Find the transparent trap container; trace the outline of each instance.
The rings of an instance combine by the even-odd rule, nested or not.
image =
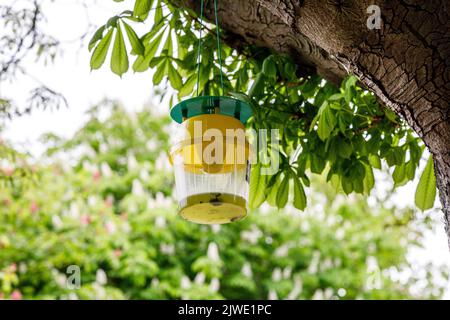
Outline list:
[[[242,101],[226,97],[198,97],[182,102],[173,108],[171,114],[173,119],[181,124],[177,140],[172,148],[170,155],[175,174],[176,192],[179,205],[179,215],[185,219],[196,223],[207,224],[223,224],[242,219],[247,215],[249,180],[249,144],[246,138],[244,123],[251,115],[251,108]]]

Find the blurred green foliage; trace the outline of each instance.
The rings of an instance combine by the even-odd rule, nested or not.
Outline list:
[[[48,147],[46,158],[33,165],[36,176],[32,184],[17,178],[14,184],[0,184],[0,298],[91,299],[167,299],[172,298],[213,299],[264,299],[269,298],[292,299],[335,299],[438,298],[442,295],[443,285],[432,280],[432,273],[442,274],[437,268],[423,267],[420,272],[413,271],[405,256],[408,249],[422,242],[424,227],[430,222],[424,219],[421,229],[414,224],[412,210],[386,209],[381,201],[377,207],[370,207],[362,196],[343,197],[320,179],[314,184],[322,190],[317,194],[312,187],[307,194],[311,205],[301,214],[288,204],[283,213],[264,206],[241,222],[213,227],[189,223],[178,217],[172,196],[173,180],[166,154],[168,147],[169,120],[156,115],[147,109],[131,115],[118,106],[106,107],[99,106],[90,110],[90,119],[71,139],[65,140],[50,134],[42,137]],[[66,273],[73,264],[80,268],[80,289],[69,288],[71,274]],[[401,281],[394,275],[399,272],[406,274]],[[16,162],[11,170],[20,170],[21,164]]]

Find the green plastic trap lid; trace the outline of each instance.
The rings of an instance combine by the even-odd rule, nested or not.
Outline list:
[[[181,124],[185,119],[204,114],[220,114],[234,117],[240,120],[244,125],[252,115],[252,110],[249,104],[243,101],[231,97],[217,96],[198,96],[200,97],[191,98],[183,101],[174,106],[171,110],[170,114],[173,120]]]

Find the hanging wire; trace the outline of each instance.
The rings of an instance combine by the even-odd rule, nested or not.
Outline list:
[[[214,9],[216,29],[217,46],[219,65],[221,91],[220,95],[224,95],[223,73],[223,69],[221,53],[221,45],[220,30],[218,20],[218,9],[217,0],[214,0]],[[202,36],[203,24],[204,4],[204,0],[201,0],[200,17],[200,25],[199,38],[197,58],[197,97],[199,94],[200,72],[202,46]]]
[[[200,64],[201,60],[200,56],[202,49],[202,38],[203,22],[203,18],[204,2],[205,1],[201,0],[200,17],[200,22],[199,41],[198,45],[197,64],[197,89],[196,92],[198,97],[199,93],[199,89],[200,73]]]
[[[214,0],[214,7],[215,17],[216,31],[217,45],[218,53],[218,57],[220,69],[220,79],[222,95],[224,95],[223,73],[222,67],[221,48],[220,30],[218,20],[218,11],[217,0]]]

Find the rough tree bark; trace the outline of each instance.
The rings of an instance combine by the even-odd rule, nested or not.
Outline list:
[[[387,0],[383,1],[347,0],[219,0],[218,4],[220,25],[226,31],[228,43],[237,48],[250,44],[269,48],[277,52],[289,54],[306,73],[317,73],[336,84],[350,72],[358,75],[363,86],[374,92],[383,103],[406,121],[423,140],[434,157],[436,178],[444,213],[445,227],[450,243],[450,23],[450,0]],[[371,14],[366,11],[373,3],[381,8],[381,29],[369,29],[366,24]],[[199,12],[200,0],[178,0],[178,4]],[[206,1],[205,18],[212,20],[214,16],[213,1]]]

